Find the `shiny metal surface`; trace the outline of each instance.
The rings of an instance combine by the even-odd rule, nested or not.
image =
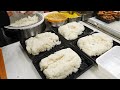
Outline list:
[[[10,23],[11,21],[11,23],[17,21],[15,20],[20,20],[22,18],[29,17],[27,16],[32,16],[36,15],[38,18],[38,22],[28,25],[24,26],[20,26],[16,27],[12,26],[8,25],[10,26],[5,26],[5,28],[10,29],[16,29],[14,30],[18,29],[22,29],[21,30],[32,28],[37,26],[41,24],[44,20],[44,16],[43,15],[39,13],[34,13],[36,14],[28,15],[20,15],[16,16],[18,15],[11,17]]]
[[[44,22],[39,25],[35,27],[29,29],[21,30],[20,31],[20,35],[19,36],[20,40],[28,39],[29,38],[33,36],[35,36],[40,33],[44,31],[46,27],[45,23]]]
[[[72,22],[76,21],[77,22],[81,21],[82,17],[80,16],[81,17],[74,18],[70,18],[69,17],[68,22]]]
[[[4,27],[8,29],[6,30],[9,31],[13,33],[15,33],[17,31],[19,33],[18,36],[20,40],[21,41],[25,39],[27,39],[40,33],[44,31],[46,27],[44,20],[44,16],[42,14],[38,13],[35,14],[39,17],[39,21],[36,23],[31,25],[18,27],[10,27],[12,26]],[[18,19],[22,17],[22,18],[27,16],[25,15],[22,15],[18,16],[14,16],[16,17],[12,19],[14,20],[10,21],[13,22],[13,21]]]
[[[67,23],[67,21],[62,21],[64,22],[52,23],[54,22],[50,23],[53,27],[58,27],[63,25]]]

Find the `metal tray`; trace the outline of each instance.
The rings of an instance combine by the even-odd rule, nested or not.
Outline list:
[[[36,58],[38,58],[42,55],[48,52],[49,51],[41,52],[37,55],[33,55],[28,53],[26,49],[26,44],[25,43],[26,39],[24,39],[20,41],[21,44],[23,48],[27,54],[30,59],[32,60],[36,60]],[[61,40],[61,44],[63,44],[68,43],[64,41],[64,38],[63,38],[53,31],[49,29],[49,30],[43,32],[43,33],[46,32],[51,32],[56,34],[57,35],[58,35],[60,42]],[[56,47],[56,46],[55,45],[55,47]],[[53,46],[53,48],[54,48],[54,47]]]
[[[82,61],[81,65],[79,69],[76,73],[73,73],[66,78],[64,79],[76,79],[78,77],[93,66],[94,64],[95,63],[91,60],[92,59],[88,57],[81,52],[77,50],[78,49],[72,46],[73,45],[63,44],[65,45],[60,45],[54,48],[48,52],[38,58],[35,58],[37,59],[33,61],[33,63],[38,72],[42,79],[46,79],[46,77],[40,69],[39,63],[41,60],[42,59],[50,55],[51,54],[52,54],[57,51],[62,50],[60,49],[71,48],[73,50],[81,57]]]
[[[96,63],[96,59],[100,56],[102,55],[97,56],[93,56],[91,57],[81,50],[77,45],[77,43],[78,39],[71,43],[71,45],[72,45],[76,48],[81,51],[87,56],[91,58],[91,60],[95,61]],[[117,42],[113,40],[113,47],[116,46],[120,46],[120,44]],[[95,32],[92,34],[97,33],[99,32]]]

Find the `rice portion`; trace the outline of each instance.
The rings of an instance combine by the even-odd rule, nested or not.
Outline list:
[[[65,48],[67,49],[63,49],[58,51],[53,54],[52,54],[45,58],[41,60],[41,62],[39,63],[41,71],[43,71],[43,72],[45,75],[47,79],[63,79],[65,78],[74,72],[74,73],[77,72],[79,67],[80,67],[81,63],[81,59],[76,52],[75,52],[70,48]]]
[[[58,45],[62,43],[59,41],[59,37],[54,33],[48,32],[46,32],[44,33],[39,34],[34,37],[32,37],[25,41],[26,45],[26,49],[28,52],[28,53],[33,55],[37,55],[41,52],[48,51],[54,47],[56,45]]]
[[[38,22],[39,19],[38,16],[34,15],[35,16],[29,16],[24,18],[20,18],[22,19],[16,21],[9,26],[12,26],[17,27],[30,25]]]
[[[73,40],[78,38],[78,36],[82,34],[85,29],[83,25],[79,23],[75,22],[70,22],[72,23],[69,23],[65,25],[61,26],[58,28],[58,32],[66,39],[69,40]]]
[[[84,52],[88,55],[91,56],[98,56],[104,53],[108,50],[112,48],[113,44],[113,40],[106,35],[102,33],[96,33],[94,34],[80,38],[77,43],[78,47]]]

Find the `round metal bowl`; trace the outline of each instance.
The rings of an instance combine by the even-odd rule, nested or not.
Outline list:
[[[38,22],[30,25],[18,27],[8,26],[5,27],[7,31],[11,32],[12,30],[12,32],[16,31],[14,32],[19,31],[19,35],[18,36],[20,40],[28,39],[29,38],[33,36],[35,36],[40,33],[44,31],[46,27],[44,20],[44,16],[42,14],[38,13],[36,13],[37,17],[38,15],[39,21]],[[34,14],[34,15],[35,15],[36,14]]]
[[[80,17],[74,18],[70,18],[69,17],[68,22],[72,22],[76,21],[77,22],[81,21],[81,15]]]
[[[46,22],[46,24],[49,24],[50,26],[52,26],[52,27],[59,27],[65,24],[68,22],[68,18],[65,15],[62,14],[57,12],[48,13],[47,15],[45,15],[45,22]],[[57,17],[58,19],[54,19],[53,17]],[[48,18],[48,17],[51,17],[51,18]],[[59,17],[59,18],[58,17]],[[63,18],[64,17],[64,18]],[[52,19],[51,19],[52,18]]]
[[[44,22],[39,25],[35,27],[27,29],[22,30],[18,30],[20,31],[20,36],[19,34],[20,40],[27,39],[33,36],[35,36],[40,33],[44,31],[46,27],[45,23]]]
[[[67,23],[69,21],[67,20],[66,20],[62,22],[48,22],[46,19],[46,24],[48,24],[53,27],[59,27]]]

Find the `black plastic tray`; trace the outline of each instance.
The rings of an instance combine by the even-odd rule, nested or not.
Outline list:
[[[71,48],[73,50],[81,57],[82,61],[81,65],[78,71],[77,72],[70,75],[66,78],[64,79],[76,79],[78,77],[93,66],[94,64],[94,62],[88,57],[81,52],[76,49],[78,48],[76,48],[71,45],[60,45],[56,47],[45,54],[33,61],[33,63],[38,72],[42,79],[46,79],[46,77],[40,69],[39,64],[39,63],[41,60],[42,59],[50,55],[51,54],[52,54],[57,51],[62,50],[60,49]]]
[[[108,24],[113,22],[117,20],[115,19],[111,20],[107,20],[103,18],[102,17],[97,15],[96,18],[106,23],[108,23]]]
[[[77,43],[78,39],[76,40],[70,44],[79,50],[83,52],[81,53],[83,53],[87,56],[91,58],[91,60],[95,61],[96,63],[96,59],[100,56],[102,55],[97,56],[93,56],[91,57],[81,50],[77,45]],[[113,47],[116,46],[120,46],[120,44],[117,42],[113,40]],[[97,33],[99,32],[94,32]]]
[[[79,38],[83,37],[92,33],[93,33],[95,32],[91,29],[85,26],[84,25],[85,29],[81,35],[79,35],[77,39],[73,40],[69,40],[65,39],[64,36],[63,36],[60,34],[59,34],[58,29],[59,28],[52,27],[53,31],[54,31],[61,36],[62,37],[64,38],[65,41],[68,42],[72,42],[78,39]]]
[[[25,43],[26,39],[25,39],[21,41],[20,42],[23,48],[27,54],[30,59],[32,60],[36,60],[36,58],[38,58],[42,55],[48,52],[49,51],[41,52],[37,55],[33,55],[28,53],[26,49],[26,44]],[[57,33],[50,29],[51,30],[44,31],[46,32],[50,32],[54,33],[58,36],[60,41],[61,41],[61,44],[67,44],[67,42],[65,42],[63,37],[59,36]],[[54,46],[57,47],[57,46],[58,45]],[[53,46],[52,50],[54,48]],[[43,31],[43,33],[44,33],[44,32]]]

